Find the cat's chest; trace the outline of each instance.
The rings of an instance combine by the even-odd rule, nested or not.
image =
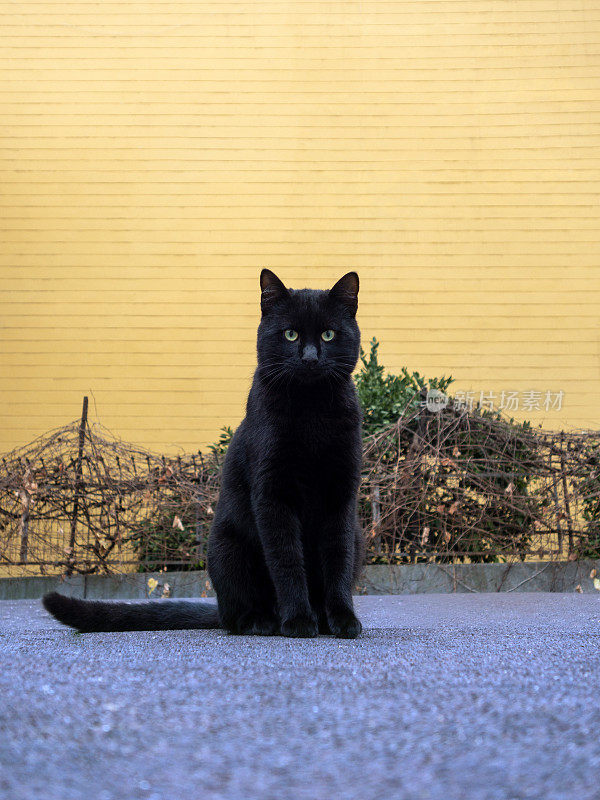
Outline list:
[[[280,438],[282,449],[291,465],[304,475],[313,476],[318,475],[321,469],[345,462],[355,446],[355,436],[351,427],[331,417],[311,417],[304,420],[296,420],[280,431]]]

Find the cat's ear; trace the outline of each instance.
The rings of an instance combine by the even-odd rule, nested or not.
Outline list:
[[[352,271],[346,274],[336,282],[329,292],[329,297],[346,308],[352,315],[356,314],[358,303],[359,281],[358,274]]]
[[[287,289],[280,279],[270,269],[263,269],[260,276],[261,298],[261,309],[263,314],[268,312],[276,303],[290,295]]]

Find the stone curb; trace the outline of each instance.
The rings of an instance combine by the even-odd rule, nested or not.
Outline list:
[[[509,564],[448,564],[368,565],[356,588],[357,594],[397,594],[489,592],[596,592],[591,574],[594,568],[600,578],[600,560],[571,562],[520,562]],[[69,578],[45,577],[0,578],[0,599],[37,599],[48,591],[57,590],[67,595],[96,599],[111,598],[138,599],[142,598],[215,596],[205,571],[192,572],[137,573],[120,576],[74,576]],[[152,579],[157,582],[153,589]]]

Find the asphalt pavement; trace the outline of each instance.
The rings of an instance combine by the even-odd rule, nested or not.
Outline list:
[[[510,593],[360,597],[356,607],[366,629],[359,640],[235,637],[219,631],[191,631],[76,634],[52,620],[37,601],[0,601],[0,797],[4,800],[214,800],[401,800],[598,800],[600,796],[600,595]]]

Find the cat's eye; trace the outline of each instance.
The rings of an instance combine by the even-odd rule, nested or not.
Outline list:
[[[284,332],[284,336],[288,341],[293,342],[297,340],[298,338],[298,332],[292,329],[286,329]]]
[[[322,332],[321,337],[323,341],[327,342],[331,341],[334,337],[335,336],[335,332],[333,330],[329,329]]]

